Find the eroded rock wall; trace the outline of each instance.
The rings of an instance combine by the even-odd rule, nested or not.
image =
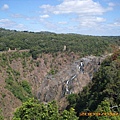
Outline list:
[[[54,100],[56,100],[60,102],[64,99],[66,95],[74,93],[80,93],[78,92],[82,91],[83,87],[87,85],[92,79],[94,72],[95,72],[99,69],[101,62],[105,59],[105,55],[104,57],[86,56],[88,57],[85,57],[73,62],[72,64],[67,65],[59,72],[55,75],[46,75],[39,88],[37,91],[37,98],[42,102],[48,102]],[[83,66],[83,71],[80,70],[80,62],[83,61],[84,67]],[[64,105],[63,103],[62,108]]]

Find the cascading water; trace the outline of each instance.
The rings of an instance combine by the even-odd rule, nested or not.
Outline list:
[[[69,89],[69,85],[70,87],[69,83],[73,81],[71,80],[74,80],[77,76],[77,74],[74,75],[69,79],[66,81],[66,92],[67,94],[71,94],[72,93]]]

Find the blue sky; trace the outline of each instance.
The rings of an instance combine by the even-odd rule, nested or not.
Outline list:
[[[0,27],[13,30],[26,31],[32,31],[36,32],[41,31],[48,31],[58,33],[73,33],[91,35],[106,35],[110,36],[115,35],[120,35],[120,0],[0,0]]]

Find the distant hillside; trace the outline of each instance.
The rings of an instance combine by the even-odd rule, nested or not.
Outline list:
[[[116,37],[111,36],[107,37],[108,36],[91,36],[75,34],[59,34],[48,32],[33,32],[23,31],[8,30],[1,28],[0,31],[0,51],[4,51],[9,49],[9,48],[13,50],[16,48],[21,50],[25,49],[29,49],[31,54],[32,54],[33,58],[37,58],[38,54],[41,53],[51,53],[62,52],[65,45],[66,47],[65,51],[68,52],[76,52],[83,56],[86,55],[92,55],[90,54],[96,55],[100,55],[105,53],[106,52],[111,52],[113,46],[120,46],[120,36],[114,36]]]

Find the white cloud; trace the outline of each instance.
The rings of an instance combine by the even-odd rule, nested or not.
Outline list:
[[[23,18],[26,17],[20,14],[12,14],[11,17],[16,18]]]
[[[114,3],[110,2],[109,2],[107,7],[101,6],[103,5],[94,0],[62,0],[62,2],[60,4],[56,5],[50,5],[48,4],[40,6],[41,10],[42,9],[44,14],[51,14],[51,13],[55,15],[63,14],[67,14],[71,15],[71,19],[69,16],[69,23],[71,23],[67,26],[69,27],[65,26],[64,27],[68,27],[66,29],[66,31],[75,31],[81,33],[84,31],[89,31],[91,34],[96,32],[100,32],[104,31],[104,27],[107,23],[107,21],[102,15],[107,12],[113,10],[113,8],[115,5]],[[58,24],[66,24],[66,22],[62,21],[64,22],[58,22]],[[62,27],[64,26],[58,26],[62,28]]]
[[[71,23],[72,26],[70,28],[74,29],[72,28],[82,27],[83,29],[96,27],[102,25],[105,21],[106,23],[106,19],[102,17],[99,16],[101,16],[106,12],[112,10],[114,5],[113,3],[109,3],[107,7],[106,8],[102,6],[99,2],[96,2],[92,0],[63,0],[63,2],[58,5],[54,6],[48,5],[50,4],[40,6],[41,9],[43,9],[43,12],[49,14],[51,13],[56,15],[61,14],[74,14],[74,17],[75,17],[76,14],[77,18],[72,18],[68,20],[70,20],[69,23]],[[66,24],[66,22],[58,22],[58,24]]]
[[[94,26],[98,26],[97,25],[106,21],[107,20],[101,17],[93,16],[83,16],[78,18],[77,17],[76,21],[79,22],[80,26],[88,27],[92,27],[93,29]]]
[[[114,26],[118,26],[119,28],[120,24],[119,22],[115,22],[114,25]]]
[[[9,27],[15,25],[15,22],[12,21],[8,19],[0,19],[0,27]]]
[[[114,27],[120,27],[120,22],[116,22],[109,24],[109,26]]]
[[[19,23],[19,24],[15,22],[8,19],[0,19],[0,27],[5,28],[17,30],[23,30],[27,29],[24,25]]]
[[[24,24],[17,24],[15,27],[15,29],[20,30],[25,30],[26,28]]]
[[[2,10],[6,10],[10,8],[9,7],[7,4],[5,4],[2,6]]]
[[[27,20],[36,20],[36,17],[30,17],[26,15],[20,14],[11,14],[12,19],[13,18],[17,18],[15,19],[20,18]]]
[[[111,2],[107,4],[111,7],[114,7],[115,5],[115,4]]]
[[[47,15],[41,15],[40,18],[48,18],[50,16],[46,14]]]
[[[62,22],[58,22],[58,24],[62,24],[63,25],[68,23],[64,21],[60,21]]]
[[[115,28],[119,28],[120,31],[120,18],[115,20],[111,23],[108,23],[108,27]]]
[[[45,25],[44,26],[48,29],[52,30],[56,30],[58,26],[54,23],[49,21],[44,21],[41,23]]]
[[[50,13],[50,12],[54,14],[62,14],[75,13],[81,15],[79,14],[83,15],[81,14],[97,15],[100,15],[107,11],[108,10],[110,10],[108,5],[108,8],[104,8],[97,2],[92,1],[94,0],[65,0],[60,4],[55,6],[47,5],[43,5],[39,7],[45,10],[43,11],[46,13]]]

